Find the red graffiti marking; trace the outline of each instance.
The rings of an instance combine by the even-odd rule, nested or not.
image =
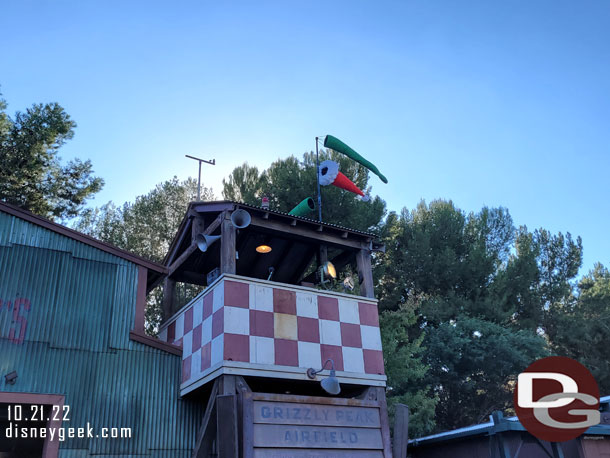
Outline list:
[[[18,344],[23,344],[27,328],[27,312],[29,312],[31,308],[31,304],[30,299],[19,297],[12,303],[9,301],[4,301],[7,307],[8,312],[12,306],[13,312],[11,325],[8,337],[9,341]],[[3,301],[0,299],[0,310],[2,310]],[[19,314],[23,310],[24,314]]]

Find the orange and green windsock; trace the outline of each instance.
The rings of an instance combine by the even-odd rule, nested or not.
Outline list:
[[[340,140],[335,137],[331,135],[326,135],[324,142],[324,147],[332,149],[345,155],[349,157],[355,161],[359,163],[378,176],[384,183],[388,183],[387,179],[378,169],[374,164],[367,160],[354,150]]]

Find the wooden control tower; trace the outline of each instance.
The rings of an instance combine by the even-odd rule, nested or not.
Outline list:
[[[385,377],[377,307],[373,289],[371,253],[379,248],[372,234],[236,202],[192,202],[164,262],[169,270],[164,285],[164,320],[158,337],[182,348],[181,396],[210,395],[194,456],[253,457],[391,457],[385,395]],[[328,395],[319,383],[330,375],[328,369],[309,377],[308,369],[319,370],[330,359],[342,389],[338,395]],[[337,271],[351,265],[354,288],[336,291],[329,276],[329,261]],[[205,286],[204,291],[182,307],[175,301],[176,282]]]

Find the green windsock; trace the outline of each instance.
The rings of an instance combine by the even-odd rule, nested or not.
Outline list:
[[[315,210],[315,205],[314,201],[310,196],[302,201],[289,212],[289,215],[298,216],[302,217]]]
[[[324,142],[324,147],[330,148],[347,156],[359,163],[368,169],[379,177],[384,183],[388,183],[387,178],[380,172],[376,166],[364,158],[350,147],[335,137],[331,135],[326,135]]]

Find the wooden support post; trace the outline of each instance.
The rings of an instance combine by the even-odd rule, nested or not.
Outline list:
[[[230,214],[227,212],[221,224],[221,238],[220,273],[236,274],[236,259],[235,255],[236,251],[236,229],[233,225],[230,219]]]
[[[319,247],[319,261],[320,266],[324,265],[328,260],[328,249],[327,245],[323,244]]]
[[[376,400],[378,401],[380,410],[380,418],[382,435],[383,443],[384,451],[383,449],[384,458],[392,458],[392,446],[390,436],[390,431],[386,398],[385,393],[385,388],[379,387],[370,390],[369,395],[370,395],[376,392]]]
[[[175,286],[176,282],[169,278],[165,278],[163,285],[163,296],[162,309],[163,321],[168,320],[172,315],[174,306]]]
[[[192,455],[193,458],[201,458],[208,457],[212,447],[213,438],[216,436],[216,425],[214,421],[209,420],[214,417],[216,412],[216,400],[217,398],[219,381],[216,379],[211,391],[210,396],[197,437],[196,445]]]
[[[401,404],[397,404],[396,407],[394,419],[394,425],[393,452],[394,458],[407,458],[408,433],[409,413],[408,406]]]
[[[195,241],[196,236],[204,232],[205,226],[203,218],[199,217],[197,217],[193,219],[192,223],[191,240]]]
[[[238,440],[237,411],[237,394],[225,394],[217,396],[217,432],[218,458],[238,458],[239,445]],[[235,387],[233,378],[233,388]]]
[[[371,251],[367,248],[361,248],[357,253],[356,257],[357,267],[360,283],[360,295],[366,297],[374,298],[373,277],[371,263]]]

